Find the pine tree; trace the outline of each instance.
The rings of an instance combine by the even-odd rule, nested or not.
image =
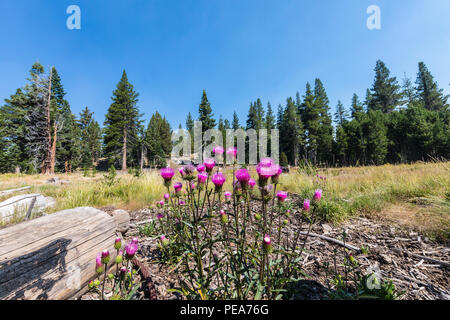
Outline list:
[[[129,84],[126,72],[124,69],[121,79],[113,93],[112,100],[113,102],[110,106],[106,115],[104,135],[105,154],[111,159],[117,162],[119,160],[116,155],[121,154],[122,171],[127,170],[127,158],[132,146],[136,141],[137,134],[138,129],[142,122],[140,119],[141,116],[136,105],[138,101],[139,94],[134,90],[133,85]]]
[[[51,134],[50,119],[49,98],[50,78],[45,76],[44,72],[44,68],[41,64],[37,62],[32,67],[30,71],[30,77],[25,87],[25,91],[28,108],[25,116],[26,126],[25,134],[27,154],[31,160],[29,171],[35,171],[39,170],[44,174],[49,174],[51,165]]]
[[[363,106],[360,102],[358,96],[359,95],[353,94],[352,100],[351,103],[351,115],[352,119],[357,119],[361,117],[361,116],[364,112]]]
[[[170,154],[172,148],[170,124],[156,111],[152,116],[149,122],[145,135],[145,145],[147,149],[147,156],[149,161],[153,164],[161,167],[165,165],[166,161],[166,157]]]
[[[205,90],[203,90],[201,102],[199,106],[199,116],[198,120],[202,122],[202,130],[203,134],[207,130],[215,128],[216,124],[216,123],[213,117],[212,109]]]
[[[23,171],[28,168],[28,156],[26,150],[27,142],[25,138],[26,128],[26,124],[25,117],[27,113],[27,98],[24,92],[19,88],[9,99],[5,99],[5,105],[0,108],[0,141],[2,154],[1,155],[0,172],[10,172],[18,170]]]
[[[283,121],[284,109],[282,105],[280,104],[278,105],[277,116],[277,120],[276,125],[277,129],[281,130],[282,125]]]
[[[403,95],[397,82],[396,77],[390,77],[390,71],[381,60],[378,60],[374,69],[375,73],[375,77],[373,85],[371,90],[372,94],[372,98],[369,105],[369,110],[380,110],[384,113],[388,113],[392,112],[395,108],[403,103],[402,100]]]
[[[71,172],[73,169],[77,168],[81,161],[81,144],[80,146],[81,131],[78,126],[75,116],[72,114],[69,103],[65,98],[66,93],[62,84],[61,79],[55,67],[52,67],[52,83],[51,88],[52,92],[51,105],[51,118],[52,140],[52,149],[51,156],[52,160],[51,169],[53,173],[56,166],[59,171]]]
[[[448,96],[444,96],[443,89],[439,89],[437,84],[438,83],[434,81],[433,77],[424,63],[420,61],[419,65],[419,70],[417,75],[416,84],[417,85],[416,90],[417,91],[416,98],[423,103],[426,109],[430,110],[437,111],[445,109],[449,107],[448,103],[447,105]]]
[[[298,165],[299,159],[304,150],[304,146],[303,125],[300,117],[297,112],[297,108],[292,98],[288,98],[286,107],[284,113],[280,131],[281,150],[285,153],[290,164]]]
[[[320,162],[330,163],[332,160],[332,154],[333,132],[332,119],[330,113],[329,100],[326,93],[324,86],[320,79],[315,79],[315,85],[314,94],[315,98],[314,100],[315,108],[319,110],[319,116],[320,126],[318,136],[318,147],[317,151]]]
[[[265,128],[270,132],[271,129],[275,129],[276,124],[275,122],[275,118],[270,102],[268,102],[267,107],[267,111],[265,121]]]
[[[95,166],[101,153],[101,129],[97,121],[95,121],[93,117],[93,113],[86,107],[80,114],[79,126],[81,133],[81,144],[80,148],[82,157],[81,158],[81,166],[85,168]]]
[[[342,126],[345,121],[346,121],[348,116],[344,106],[340,100],[338,100],[338,103],[336,107],[335,120],[338,126]]]
[[[249,129],[255,129],[256,131],[257,125],[257,114],[255,106],[252,101],[250,104],[250,107],[247,116],[246,127],[247,131]]]
[[[233,114],[232,127],[233,130],[238,130],[240,127],[239,119],[237,114],[234,110]]]
[[[304,115],[303,120],[307,138],[306,142],[307,154],[307,158],[311,160],[314,163],[316,163],[318,159],[317,154],[319,143],[319,136],[321,123],[320,122],[320,114],[321,110],[316,107],[318,106],[315,102],[315,98],[309,83],[306,84],[306,89],[303,101],[303,105]]]
[[[405,76],[402,85],[403,95],[405,99],[404,104],[409,105],[410,105],[416,102],[416,96],[415,89],[413,86],[411,79]]]

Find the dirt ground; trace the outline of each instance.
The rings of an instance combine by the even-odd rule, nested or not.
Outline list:
[[[405,292],[400,299],[405,300],[450,300],[450,249],[447,244],[439,243],[431,240],[419,231],[405,223],[393,223],[392,216],[378,215],[372,218],[362,217],[353,218],[340,225],[333,225],[325,223],[317,223],[313,226],[312,233],[340,240],[344,230],[347,235],[346,243],[359,248],[363,247],[367,249],[367,253],[354,253],[364,274],[374,270],[382,279],[391,279],[398,289]],[[158,211],[155,207],[138,211],[131,212],[132,226],[125,236],[127,241],[134,236],[139,236],[140,246],[137,257],[147,268],[150,275],[143,287],[136,296],[137,299],[147,299],[151,297],[164,300],[183,299],[180,295],[168,290],[177,286],[177,277],[172,267],[161,266],[157,261],[158,256],[157,239],[139,235],[138,225],[143,225],[150,219],[155,219]],[[337,261],[343,261],[342,247],[336,244],[318,237],[311,236],[307,239],[302,266],[308,276],[296,285],[295,293],[290,299],[301,299],[314,300],[327,299],[327,276],[323,267],[326,262],[332,265],[337,252]],[[88,292],[81,299],[96,299],[97,295]],[[299,219],[299,211],[294,209],[290,219]],[[296,223],[291,223],[286,231],[293,234]],[[150,295],[146,286],[149,282],[156,291]],[[428,258],[434,259],[447,264],[446,266],[429,260]],[[303,223],[303,230],[307,232],[307,225]],[[300,198],[293,201],[299,204]],[[106,212],[113,208],[104,208]]]

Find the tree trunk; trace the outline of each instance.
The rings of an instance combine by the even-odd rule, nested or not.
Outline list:
[[[54,132],[51,150],[50,167],[50,174],[54,174],[55,170],[56,156],[56,148],[57,136],[58,126],[56,122],[55,121],[54,128]]]
[[[127,131],[125,127],[124,129],[123,145],[122,156],[122,171],[126,171],[127,169]]]
[[[51,68],[49,79],[48,92],[48,100],[46,110],[47,115],[46,136],[46,148],[47,148],[45,156],[42,165],[41,172],[44,174],[50,174],[51,168],[51,147],[52,142],[51,133],[51,128],[50,109],[51,101],[52,79],[52,74],[53,68]]]
[[[143,170],[144,162],[144,146],[142,143],[141,148],[141,155],[140,164],[140,168],[141,172]]]

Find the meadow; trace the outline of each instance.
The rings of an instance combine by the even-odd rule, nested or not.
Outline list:
[[[313,170],[296,168],[291,168],[289,173],[282,174],[280,180],[280,188],[291,193],[295,193],[302,197],[313,192],[318,179],[316,174],[326,177],[326,184],[323,189],[326,196],[322,202],[319,212],[322,219],[331,223],[338,223],[357,215],[377,219],[385,219],[399,225],[415,229],[435,239],[447,242],[450,236],[450,162],[418,163],[413,164],[334,168]],[[132,174],[119,172],[114,182],[108,185],[103,172],[89,173],[58,174],[59,179],[70,181],[70,183],[59,185],[46,183],[50,176],[40,175],[10,174],[0,175],[0,190],[22,187],[27,185],[32,186],[31,192],[56,198],[56,206],[48,213],[81,206],[90,206],[98,208],[110,206],[128,210],[137,210],[152,206],[161,199],[166,190],[161,182],[162,180],[157,170],[150,170],[137,177]],[[223,189],[231,191],[231,170],[226,170],[227,181]],[[250,167],[252,176],[256,176],[254,169]]]

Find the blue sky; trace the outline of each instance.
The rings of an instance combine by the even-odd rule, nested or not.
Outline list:
[[[306,82],[319,77],[325,85],[333,110],[339,98],[348,107],[354,91],[363,100],[366,88],[371,86],[373,79],[373,69],[377,59],[382,59],[400,81],[405,73],[415,81],[418,61],[424,61],[446,93],[450,93],[450,0],[343,0],[339,1],[261,0],[131,0],[127,1],[73,0],[1,0],[0,5],[0,97],[1,101],[24,85],[31,65],[38,60],[45,66],[55,65],[61,77],[73,112],[77,114],[86,106],[93,110],[98,121],[103,124],[105,114],[111,102],[111,96],[124,68],[140,96],[139,108],[147,120],[155,110],[165,115],[174,127],[184,123],[188,111],[197,116],[202,89],[206,89],[216,117],[220,115],[230,119],[234,110],[238,111],[241,122],[245,121],[250,101],[261,98],[264,104],[270,101],[274,107],[298,91],[303,95]],[[374,4],[381,8],[381,30],[368,30],[366,26],[367,7]],[[68,30],[66,8],[74,3],[81,8],[81,30]]]

